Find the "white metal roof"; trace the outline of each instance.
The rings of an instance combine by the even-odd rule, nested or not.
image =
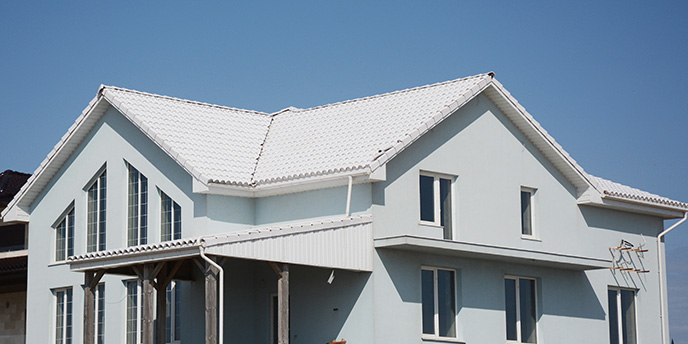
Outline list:
[[[197,180],[206,185],[219,185],[246,190],[272,189],[329,177],[370,174],[398,154],[425,133],[480,93],[485,93],[535,145],[579,190],[579,195],[592,188],[603,197],[614,197],[631,200],[643,200],[648,204],[688,209],[688,205],[615,183],[605,183],[587,174],[495,78],[492,72],[455,80],[307,109],[287,108],[273,114],[231,108],[102,85],[98,94],[3,212],[3,217],[13,210],[15,220],[27,220],[29,206],[111,104],[138,127]]]

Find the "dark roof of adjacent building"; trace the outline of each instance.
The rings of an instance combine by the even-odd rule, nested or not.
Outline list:
[[[11,170],[6,170],[0,174],[0,209],[4,209],[7,205],[28,179],[32,175],[25,173],[19,172]]]

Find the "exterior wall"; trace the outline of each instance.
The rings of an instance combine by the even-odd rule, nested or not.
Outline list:
[[[0,342],[7,344],[25,344],[26,306],[26,291],[21,292],[5,293],[0,293]]]
[[[373,185],[374,238],[408,235],[442,239],[442,228],[420,224],[419,206],[419,172],[426,171],[456,176],[452,197],[454,205],[454,240],[488,245],[612,260],[611,247],[618,246],[622,238],[636,245],[646,242],[644,260],[634,254],[624,256],[651,273],[614,272],[607,269],[580,272],[514,264],[508,261],[494,262],[428,254],[379,249],[374,274],[377,342],[421,343],[420,265],[455,268],[460,276],[458,291],[461,304],[459,316],[460,339],[470,342],[501,342],[505,341],[504,275],[511,274],[537,278],[539,300],[538,343],[603,342],[608,339],[607,308],[607,287],[618,286],[637,290],[638,342],[658,342],[660,335],[656,237],[663,225],[661,218],[577,205],[575,189],[485,96],[481,95],[463,107],[387,164],[387,180]],[[520,191],[522,186],[536,189],[533,223],[536,240],[522,239],[520,224]]]

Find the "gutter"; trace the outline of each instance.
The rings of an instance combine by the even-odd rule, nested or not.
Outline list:
[[[683,218],[669,228],[660,233],[657,237],[657,244],[658,266],[659,283],[660,299],[660,314],[659,314],[661,326],[661,343],[667,343],[666,325],[669,325],[665,318],[664,309],[666,304],[668,309],[668,295],[664,295],[664,288],[665,272],[662,268],[662,258],[663,254],[662,249],[663,237],[688,219],[688,212],[685,212]]]

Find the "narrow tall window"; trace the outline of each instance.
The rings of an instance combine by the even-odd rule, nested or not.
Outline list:
[[[505,281],[506,328],[506,339],[511,342],[520,343],[537,343],[536,328],[537,318],[535,280],[527,278],[507,277]]]
[[[131,165],[127,164],[128,170],[128,246],[142,245],[147,243],[148,195],[147,197],[148,183],[147,178]]]
[[[609,288],[608,293],[608,306],[609,322],[610,344],[636,344],[636,326],[635,303],[635,291],[626,289]]]
[[[521,191],[521,225],[522,235],[527,236],[533,236],[533,206],[532,202],[534,193],[534,190],[530,189],[522,188]]]
[[[126,344],[137,344],[141,342],[142,338],[142,330],[141,321],[142,317],[141,298],[141,285],[138,281],[134,280],[125,282],[127,291],[126,316]]]
[[[55,326],[55,344],[72,344],[72,332],[73,328],[72,319],[72,288],[67,288],[54,291],[56,301]]]
[[[74,255],[74,211],[72,208],[68,213],[63,216],[55,228],[55,262],[65,261],[67,257]]]
[[[452,225],[452,182],[453,178],[426,173],[420,175],[419,185],[420,193],[420,218],[422,222],[443,227],[443,239],[451,240],[453,236]]]
[[[181,207],[162,191],[161,192],[161,241],[165,241],[181,239]]]
[[[178,281],[173,281],[166,287],[166,343],[172,343],[179,342],[181,338],[181,306],[180,289],[181,285]]]
[[[99,283],[95,289],[94,308],[96,317],[94,334],[95,336],[95,343],[100,344],[104,343],[104,337],[105,303],[105,286],[103,283]]]
[[[423,268],[421,276],[422,283],[421,287],[422,291],[422,326],[423,334],[438,337],[457,338],[456,319],[457,312],[455,271],[442,269],[430,268]]]
[[[106,195],[107,186],[106,177],[106,171],[104,171],[87,190],[88,201],[87,220],[87,252],[101,251],[106,249]]]

